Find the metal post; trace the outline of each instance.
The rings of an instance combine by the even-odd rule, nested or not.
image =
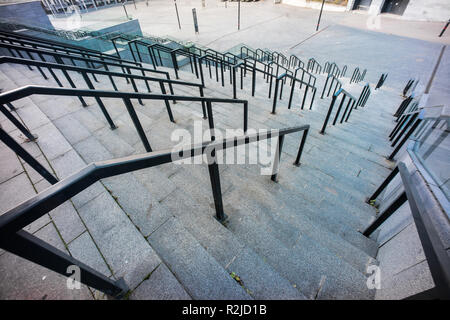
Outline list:
[[[214,148],[211,152],[211,158],[208,167],[213,196],[216,213],[216,219],[221,222],[226,221],[226,216],[223,210],[223,206],[221,190],[219,170],[217,162],[216,153]],[[210,101],[207,101],[207,108],[209,125],[211,132],[211,140],[213,141],[215,140],[214,131],[214,125],[212,109],[212,105]]]
[[[398,166],[396,166],[393,170],[374,193],[368,198],[366,200],[367,203],[371,203],[370,202],[375,200],[387,186],[399,172]]]
[[[147,152],[152,152],[152,149],[149,143],[138,117],[131,102],[129,98],[124,98],[123,100],[134,125],[143,144]]]
[[[174,0],[174,1],[176,12],[178,23],[180,31],[181,30],[181,26],[180,22],[179,15],[177,7],[176,0]]]
[[[121,298],[129,290],[123,278],[116,281],[110,279],[104,275],[86,265],[29,233],[23,230],[20,230],[16,233],[8,235],[8,240],[2,239],[0,246],[6,250],[12,253],[56,272],[62,275],[68,276],[68,267],[73,266],[77,266],[80,270],[80,282],[86,285],[94,288],[116,298]]]
[[[124,3],[123,5],[123,8],[125,12],[127,19],[128,20],[130,20],[129,16],[128,16],[126,8]]]
[[[322,128],[320,132],[319,133],[321,134],[325,134],[325,129],[327,125],[329,119],[334,105],[337,97],[335,96],[337,95],[333,95],[331,103],[327,114]]]
[[[240,0],[238,0],[238,30],[240,30]]]
[[[450,23],[450,18],[444,27],[439,35],[440,38],[442,35],[443,35],[447,28]]]
[[[316,31],[318,31],[320,23],[322,13],[325,0],[323,0],[322,3],[320,12],[317,24]]]
[[[278,138],[277,142],[277,146],[276,153],[274,159],[273,169],[273,173],[271,177],[271,180],[275,182],[278,182],[277,176],[279,168],[280,158],[281,160],[281,155],[284,139],[284,135],[280,135]]]
[[[305,144],[309,129],[305,129],[307,130],[304,130],[301,142],[298,153],[296,159],[293,165],[300,166],[301,163],[300,162],[301,157],[304,146],[304,144]]]
[[[49,182],[49,183],[54,184],[58,182],[58,180],[44,167],[32,156],[18,143],[11,137],[0,127],[0,140],[12,150],[21,158],[27,163],[37,172]]]

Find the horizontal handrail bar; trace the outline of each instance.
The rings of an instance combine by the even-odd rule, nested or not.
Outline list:
[[[169,79],[160,78],[156,78],[145,76],[133,74],[116,72],[112,71],[107,71],[89,68],[74,66],[65,65],[54,63],[37,61],[35,60],[25,59],[6,56],[0,56],[0,63],[16,63],[21,64],[30,65],[60,69],[82,72],[113,76],[125,78],[132,78],[140,80],[144,80],[162,82],[167,83],[184,85],[189,86],[202,87],[202,84]]]
[[[34,94],[47,95],[72,96],[98,97],[111,98],[141,99],[162,100],[196,101],[227,103],[247,103],[247,100],[219,98],[201,97],[189,96],[167,95],[146,93],[134,92],[110,91],[100,90],[78,89],[28,85],[2,93],[0,93],[0,104],[5,104]]]
[[[150,69],[133,65],[123,65],[119,63],[111,62],[96,59],[81,57],[83,56],[75,56],[58,52],[27,47],[12,45],[10,44],[0,43],[0,47],[11,48],[11,49],[20,50],[31,52],[45,54],[43,55],[58,56],[62,58],[65,58],[89,62],[116,67],[120,67],[130,69],[142,71],[153,73],[163,74],[170,77],[169,73],[165,71],[157,70]]]
[[[309,130],[309,125],[302,125],[304,126],[293,127],[277,130],[275,133],[270,131],[263,134],[259,133],[224,139],[220,141],[208,142],[192,145],[188,148],[181,150],[174,151],[169,149],[147,153],[142,155],[135,155],[113,160],[91,163],[76,173],[60,181],[47,189],[36,195],[0,216],[0,238],[6,239],[10,234],[18,231],[51,210],[55,208],[99,180],[109,177],[173,162],[173,159],[180,160],[190,158],[204,153],[206,148],[217,151],[241,145],[277,137],[296,132]]]

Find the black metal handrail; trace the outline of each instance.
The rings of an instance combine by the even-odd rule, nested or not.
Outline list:
[[[103,56],[105,58],[116,58],[115,56],[108,54],[95,50],[83,47],[65,43],[57,41],[46,39],[34,36],[30,36],[16,33],[9,32],[3,31],[5,30],[0,30],[0,34],[17,39],[25,39],[31,41],[37,42],[43,44],[47,44],[53,47],[57,46],[65,49],[69,49],[76,50],[80,52],[96,54]]]
[[[342,98],[336,113],[332,125],[336,125],[339,115],[345,100],[348,96],[349,99],[343,114],[339,123],[341,123],[345,120],[347,122],[353,109],[355,108],[356,100],[352,95],[345,90],[341,88],[335,93],[334,93],[325,119],[321,131],[318,133],[325,134],[325,130],[327,125],[333,109],[336,101],[341,94]]]
[[[18,36],[0,31],[2,38],[10,42],[10,43],[14,42],[30,46],[34,48],[39,48],[52,50],[55,52],[63,52],[67,54],[75,54],[84,57],[94,58],[106,61],[113,61],[118,63],[136,66],[142,66],[141,64],[134,61],[124,59],[117,57],[113,55],[105,54],[103,52],[90,49],[86,49],[75,47],[69,46],[65,47],[64,43],[50,44],[40,38],[32,38],[28,37],[22,38],[22,35]]]
[[[403,114],[397,124],[392,131],[389,136],[389,140],[392,141],[391,147],[395,147],[391,154],[386,158],[389,160],[394,160],[395,155],[399,152],[402,147],[413,133],[419,125],[424,119],[425,112],[424,108],[407,113]]]
[[[322,99],[324,98],[324,94],[326,90],[327,86],[328,86],[328,89],[326,97],[328,97],[334,84],[335,84],[333,92],[333,95],[340,89],[342,88],[342,84],[340,80],[338,78],[331,74],[330,73],[327,77],[322,91],[321,98]],[[331,82],[330,80],[331,78]]]
[[[414,94],[411,94],[411,95],[403,100],[402,101],[399,106],[395,112],[393,116],[397,118],[396,121],[397,123],[398,121],[402,114],[406,112],[411,103],[414,99]]]
[[[423,191],[419,192],[412,181],[411,176],[406,166],[403,162],[399,162],[394,169],[375,192],[366,201],[372,204],[382,192],[399,173],[404,189],[396,198],[362,233],[368,237],[377,229],[395,212],[407,201],[408,201],[426,259],[435,287],[430,290],[405,298],[408,299],[450,299],[450,260],[446,248],[441,241],[439,233],[430,218],[428,210],[426,209],[422,200],[423,196]]]
[[[33,95],[73,96],[76,97],[94,97],[98,99],[103,98],[115,98],[122,99],[142,142],[147,152],[151,152],[152,149],[146,135],[133,106],[130,99],[157,100],[161,100],[165,101],[175,99],[181,101],[195,101],[202,102],[203,115],[204,119],[209,119],[210,130],[214,128],[212,103],[220,103],[243,104],[243,129],[246,133],[248,126],[248,101],[244,100],[216,98],[185,96],[158,95],[154,94],[110,91],[73,89],[47,87],[37,86],[27,86],[16,89],[0,94],[0,105],[10,104],[19,99]],[[116,128],[106,108],[100,107],[109,123],[112,124],[112,129]],[[167,110],[170,120],[174,122],[173,116],[170,107]],[[206,103],[206,108],[203,108],[204,103]],[[7,108],[2,108],[2,113]],[[32,164],[29,165],[34,168]]]
[[[404,98],[405,97],[406,97],[409,91],[414,91],[414,90],[417,85],[419,81],[419,79],[409,79],[407,83],[402,92]]]
[[[117,298],[123,297],[128,290],[126,283],[121,279],[114,281],[63,252],[21,229],[33,222],[101,179],[127,173],[205,154],[208,156],[208,166],[216,212],[216,218],[222,222],[226,216],[223,210],[222,196],[216,151],[223,150],[228,148],[272,138],[278,138],[273,173],[270,180],[277,181],[277,173],[281,155],[284,138],[285,134],[304,131],[294,165],[299,166],[302,153],[309,129],[309,125],[302,126],[230,138],[217,141],[212,136],[212,141],[196,145],[191,145],[175,150],[164,150],[112,160],[92,163],[74,174],[62,180],[0,216],[0,247],[26,259],[66,276],[67,266],[76,265],[80,268],[80,282]]]
[[[381,88],[385,81],[388,75],[388,73],[382,73],[382,75],[381,75],[379,80],[378,81],[376,86],[375,89],[376,90],[380,88]]]
[[[292,54],[289,59],[289,68],[293,68],[291,67],[298,68],[304,68],[305,65],[303,61],[299,58],[293,54]]]
[[[313,95],[311,99],[309,108],[311,111],[315,97],[317,88],[309,83],[303,81],[288,73],[283,73],[283,74],[275,78],[275,84],[273,100],[272,111],[271,113],[274,114],[276,113],[276,108],[278,96],[278,90],[280,81],[281,83],[281,88],[279,97],[280,101],[282,99],[283,85],[287,78],[291,79],[291,88],[288,105],[288,109],[292,109],[291,108],[295,87],[295,85],[298,81],[300,84],[300,89],[303,84],[305,86],[305,90],[302,101],[301,108],[303,111],[309,88],[311,88]]]
[[[363,80],[364,80],[366,73],[367,69],[363,69],[365,70],[362,72],[360,71],[359,67],[356,67],[354,70],[354,71],[350,80],[350,83],[354,82],[357,83]]]
[[[59,86],[63,87],[61,82],[51,69],[60,69],[72,88],[77,88],[67,71],[75,71],[81,73],[86,84],[89,89],[96,89],[88,76],[88,73],[100,75],[106,75],[110,80],[114,90],[118,91],[117,87],[115,84],[113,77],[128,78],[131,82],[134,91],[139,92],[137,85],[135,80],[143,80],[147,85],[147,89],[150,89],[147,82],[150,81],[157,82],[159,85],[162,93],[166,95],[165,83],[174,85],[174,84],[198,88],[200,97],[203,97],[203,87],[201,84],[169,79],[156,78],[128,73],[124,74],[119,72],[107,71],[89,68],[75,66],[71,66],[60,63],[51,63],[12,57],[0,56],[0,64],[5,63],[13,63],[47,68]],[[104,105],[100,98],[95,99],[102,109],[102,112],[105,108]],[[105,116],[113,129],[115,126],[104,112]],[[165,102],[167,108],[170,109],[170,105],[168,99]],[[83,106],[87,106],[82,98],[79,98]],[[142,100],[138,98],[139,103],[143,105]]]
[[[359,97],[355,106],[355,108],[356,110],[358,106],[365,107],[366,104],[369,97],[371,93],[370,85],[368,82],[363,88],[363,89]]]
[[[108,67],[120,67],[125,75],[127,71],[130,74],[132,70],[140,71],[144,77],[146,76],[145,72],[163,75],[170,81],[170,75],[168,72],[157,70],[153,70],[133,65],[124,65],[120,63],[108,62],[108,61],[89,58],[50,51],[20,46],[4,44],[0,42],[0,47],[4,47],[10,52],[11,56],[16,57],[12,49],[16,51],[20,58],[25,58],[20,53],[20,51],[24,51],[31,60],[36,60],[31,53],[37,54],[41,61],[46,62],[45,55],[50,56],[59,64],[65,64],[62,59],[65,58],[70,60],[73,66],[78,66],[75,62],[76,60],[84,62],[87,68],[98,69],[94,66],[98,65],[102,66],[106,71],[110,71]],[[38,69],[45,79],[48,78],[38,65]],[[168,83],[171,94],[173,94],[173,88],[171,83]],[[93,72],[92,74],[94,79],[98,82]],[[128,84],[130,82],[128,78],[126,78]],[[149,84],[146,81],[147,89]]]
[[[307,72],[311,71],[315,73],[319,73],[319,75],[322,71],[322,67],[314,58],[310,58],[307,63],[307,67],[305,68],[309,71]]]

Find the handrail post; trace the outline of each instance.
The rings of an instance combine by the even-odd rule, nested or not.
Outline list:
[[[273,171],[272,170],[273,173],[271,177],[271,180],[275,182],[278,182],[278,178],[277,178],[281,156],[282,149],[284,140],[284,135],[279,135],[277,141],[276,153],[274,158]]]
[[[327,113],[323,126],[320,132],[318,133],[322,134],[325,134],[325,129],[329,120],[331,113],[337,97],[336,95],[333,95],[332,100],[330,104],[330,106]]]
[[[292,102],[293,98],[293,95],[295,87],[296,78],[294,76],[293,81],[293,82],[291,86],[290,97],[289,95],[288,109],[292,108],[291,107]]]
[[[114,281],[83,263],[75,259],[69,255],[45,242],[33,235],[23,230],[21,230],[16,233],[8,235],[8,241],[1,241],[0,246],[6,250],[18,256],[54,271],[64,276],[68,275],[67,271],[70,266],[77,266],[80,271],[79,281],[88,286],[99,290],[115,298],[122,298],[129,289],[122,277],[118,281]]]
[[[165,103],[166,109],[168,113],[170,121],[174,123],[175,123],[171,109],[169,101],[166,99],[165,98]],[[167,94],[163,81],[159,81],[160,88],[163,95],[165,95]]]
[[[256,80],[256,70],[254,65],[252,72],[252,96],[255,96],[255,92]]]
[[[277,101],[278,92],[279,80],[280,79],[276,78],[275,83],[274,93],[273,98],[273,103],[272,112],[270,113],[275,114]]]
[[[27,140],[33,141],[37,139],[37,136],[33,135],[15,116],[10,112],[7,109],[4,105],[0,105],[0,110],[16,127],[17,128],[29,139]],[[15,108],[11,109],[14,110],[15,110]]]
[[[407,201],[407,197],[405,192],[402,192],[392,203],[392,204],[381,213],[375,221],[362,232],[364,236],[368,237],[385,221],[399,208]]]
[[[101,110],[106,119],[109,124],[111,129],[113,130],[117,128],[114,123],[112,119],[107,111],[105,106],[102,101],[98,96],[95,96],[95,99]],[[82,72],[82,75],[89,89],[94,90],[96,90],[95,89],[86,72]]]
[[[215,148],[211,150],[210,157],[207,153],[208,163],[208,168],[212,190],[214,202],[216,213],[216,218],[219,222],[223,222],[226,220],[226,216],[223,210],[222,191],[221,193],[220,175],[217,160]],[[208,118],[211,135],[211,140],[213,141],[215,140],[214,129],[214,125],[212,109],[212,105],[210,101],[207,101]]]
[[[376,200],[376,199],[387,186],[394,178],[399,172],[399,169],[397,165],[393,170],[372,195],[366,199],[366,203],[369,203]]]
[[[342,107],[346,97],[345,93],[344,95],[343,93],[341,101],[337,110],[334,120],[332,124],[335,125],[339,115]]]
[[[0,140],[12,150],[21,158],[50,183],[55,184],[59,181],[44,167],[31,155],[18,143],[11,137],[0,127]]]
[[[132,104],[129,98],[123,98],[125,105],[134,125],[143,144],[147,152],[152,152],[152,149],[149,143],[144,130],[141,124]]]
[[[395,156],[401,148],[405,142],[409,139],[409,137],[415,130],[420,123],[421,121],[420,117],[419,119],[417,119],[408,132],[402,140],[398,145],[394,151],[386,158],[389,160],[393,160]]]
[[[175,73],[176,79],[179,79],[178,70],[178,64],[176,58],[176,56],[174,51],[173,49],[170,53],[172,61],[173,67]]]
[[[303,151],[307,136],[308,136],[309,128],[305,130],[304,129],[302,139],[300,144],[296,159],[294,163],[294,165],[299,166],[301,165],[300,161],[301,157]]]

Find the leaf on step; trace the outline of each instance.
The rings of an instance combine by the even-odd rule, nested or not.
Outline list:
[[[238,275],[234,272],[231,272],[230,275],[232,278],[242,286],[244,286],[242,281]]]

